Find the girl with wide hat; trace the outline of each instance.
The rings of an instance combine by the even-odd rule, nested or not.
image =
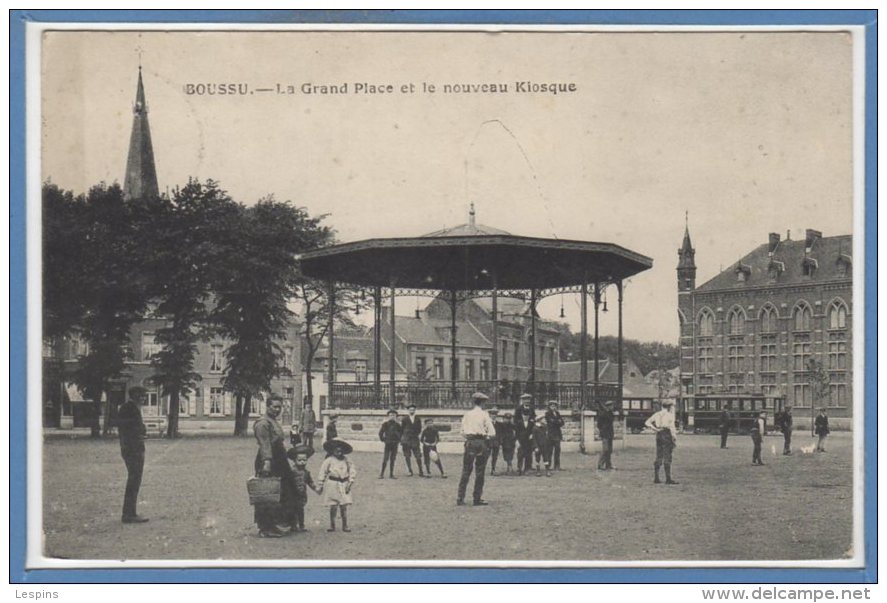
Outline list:
[[[323,447],[329,455],[323,462],[319,470],[318,488],[323,497],[323,503],[329,507],[330,523],[329,532],[337,531],[335,522],[337,511],[341,514],[342,531],[351,532],[347,520],[347,509],[353,502],[351,492],[356,476],[356,472],[353,462],[346,456],[353,452],[353,447],[342,439],[332,439],[324,442]]]

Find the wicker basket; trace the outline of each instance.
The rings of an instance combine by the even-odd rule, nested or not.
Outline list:
[[[249,496],[250,504],[254,505],[261,504],[276,504],[280,502],[281,488],[281,477],[260,477],[254,476],[247,479],[247,489]]]

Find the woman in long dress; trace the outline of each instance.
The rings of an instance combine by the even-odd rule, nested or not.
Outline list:
[[[255,473],[261,476],[275,476],[281,478],[281,495],[279,504],[257,504],[254,508],[254,518],[259,530],[260,538],[278,538],[282,536],[278,523],[292,525],[294,518],[294,483],[291,468],[288,462],[284,440],[284,432],[277,419],[282,409],[282,399],[273,396],[268,399],[266,406],[266,414],[254,423],[254,433],[259,447],[255,461]]]

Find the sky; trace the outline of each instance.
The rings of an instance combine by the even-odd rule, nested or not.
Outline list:
[[[646,341],[678,341],[676,263],[687,217],[698,264],[698,285],[766,241],[769,231],[798,238],[810,227],[827,236],[852,233],[852,39],[844,32],[579,33],[501,32],[55,32],[46,32],[42,46],[42,158],[44,179],[81,193],[97,182],[123,181],[140,55],[161,191],[185,183],[189,177],[216,179],[236,200],[249,204],[269,194],[324,215],[342,242],[374,237],[414,236],[466,222],[469,203],[475,203],[478,222],[521,235],[617,243],[654,259],[653,268],[632,278],[625,287],[625,336]],[[580,302],[575,294],[548,298],[539,305],[542,317],[557,319],[562,302],[569,324],[578,331]],[[507,84],[507,93],[444,93],[444,85]],[[188,94],[204,84],[242,84],[244,95]],[[574,92],[522,92],[515,82],[574,84]],[[345,85],[348,94],[304,94],[302,85]],[[616,311],[602,315],[601,333],[616,333]],[[393,93],[357,93],[357,85],[392,86]],[[403,300],[398,313],[411,315],[416,300]]]

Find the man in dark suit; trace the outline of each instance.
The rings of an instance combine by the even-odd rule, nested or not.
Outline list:
[[[820,414],[815,418],[814,425],[814,431],[818,438],[816,446],[816,451],[825,453],[825,442],[828,435],[830,433],[829,422],[826,408],[822,407],[820,410]]]
[[[548,409],[545,415],[547,427],[547,440],[551,449],[552,457],[552,465],[554,469],[558,471],[562,470],[560,461],[561,451],[561,443],[563,439],[563,434],[562,429],[565,422],[558,409],[558,403],[555,399],[548,402]]]
[[[514,412],[514,422],[518,445],[517,458],[517,465],[518,475],[522,475],[530,470],[532,464],[533,448],[531,440],[532,432],[535,421],[535,411],[532,405],[532,396],[526,393],[520,396],[520,401]]]
[[[598,470],[613,470],[612,462],[612,458],[614,435],[614,426],[615,416],[613,411],[614,403],[612,400],[607,400],[603,405],[599,405],[596,420],[599,438],[601,439],[601,453],[598,464]]]
[[[125,402],[119,407],[116,422],[118,430],[121,454],[127,469],[127,477],[121,522],[129,524],[147,522],[148,519],[137,514],[137,501],[141,483],[145,458],[145,442],[146,430],[141,413],[140,408],[146,397],[146,389],[139,387],[134,387],[129,389],[129,400]]]
[[[402,432],[401,439],[401,444],[404,457],[410,477],[414,475],[411,462],[411,457],[415,458],[416,463],[420,477],[424,477],[422,458],[420,454],[420,446],[419,441],[422,429],[422,421],[416,414],[416,405],[411,403],[408,407],[408,414],[401,421]]]
[[[729,432],[732,422],[731,406],[728,401],[720,414],[719,421],[719,427],[721,442],[720,449],[727,449],[727,441]]]

